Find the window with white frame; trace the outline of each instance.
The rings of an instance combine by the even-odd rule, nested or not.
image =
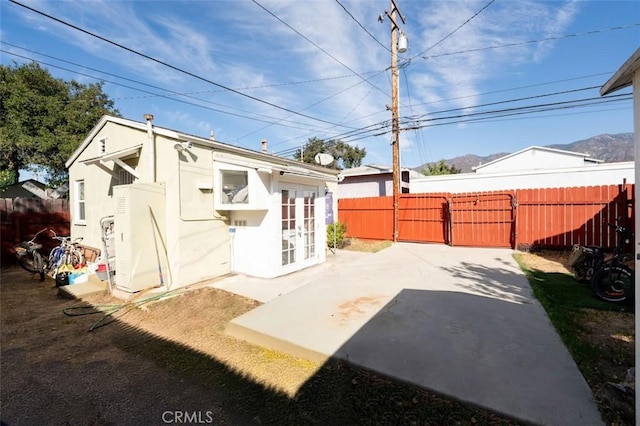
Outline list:
[[[84,180],[79,180],[75,182],[76,189],[75,206],[75,215],[74,222],[79,223],[85,223],[86,219],[85,200],[85,184]]]
[[[223,204],[245,204],[249,203],[248,171],[224,170],[220,171],[222,189],[220,194],[221,198],[220,202]]]

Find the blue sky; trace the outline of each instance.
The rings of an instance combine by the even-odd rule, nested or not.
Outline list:
[[[259,150],[261,139],[267,138],[270,151],[287,155],[310,137],[341,139],[367,149],[366,163],[391,164],[390,122],[390,22],[378,23],[378,17],[390,8],[390,1],[349,0],[55,1],[16,0],[25,5],[173,66],[176,70],[89,35],[9,1],[1,0],[1,60],[4,65],[37,60],[56,77],[86,83],[105,81],[104,88],[124,117],[140,121],[147,112],[155,115],[155,124],[208,138],[212,130],[219,141]],[[407,22],[400,26],[408,39],[408,51],[400,56],[400,115],[404,126],[417,128],[401,132],[401,163],[409,167],[469,153],[480,155],[516,151],[532,145],[568,143],[605,133],[633,132],[631,98],[603,103],[597,91],[640,45],[640,1],[537,1],[531,0],[433,1],[395,0]],[[592,98],[589,106],[558,109],[560,103]],[[544,104],[549,111],[513,115],[522,107]],[[500,110],[486,115],[468,115]],[[616,93],[630,93],[630,88]]]

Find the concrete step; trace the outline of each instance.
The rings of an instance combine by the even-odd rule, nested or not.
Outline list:
[[[288,354],[295,357],[304,359],[321,364],[327,361],[330,357],[327,355],[299,346],[294,343],[286,341],[270,335],[262,333],[253,329],[231,321],[225,328],[225,334],[250,343],[284,353]]]
[[[96,274],[89,274],[87,282],[62,286],[58,287],[58,295],[65,298],[74,299],[81,299],[85,296],[95,294],[108,293],[108,285],[107,281],[101,281]]]

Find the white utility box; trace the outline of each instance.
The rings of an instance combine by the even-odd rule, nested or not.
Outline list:
[[[166,279],[163,275],[168,273],[165,237],[165,192],[164,185],[155,183],[134,183],[114,187],[114,196],[116,203],[116,207],[114,215],[114,226],[116,277],[116,287],[127,292],[136,292],[146,289],[163,285]]]

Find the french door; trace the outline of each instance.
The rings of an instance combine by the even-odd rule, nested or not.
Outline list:
[[[316,200],[318,196],[318,188],[299,185],[281,185],[281,198],[282,212],[281,221],[282,243],[282,267],[287,268],[295,266],[302,266],[307,263],[315,262],[317,252],[316,241]]]

